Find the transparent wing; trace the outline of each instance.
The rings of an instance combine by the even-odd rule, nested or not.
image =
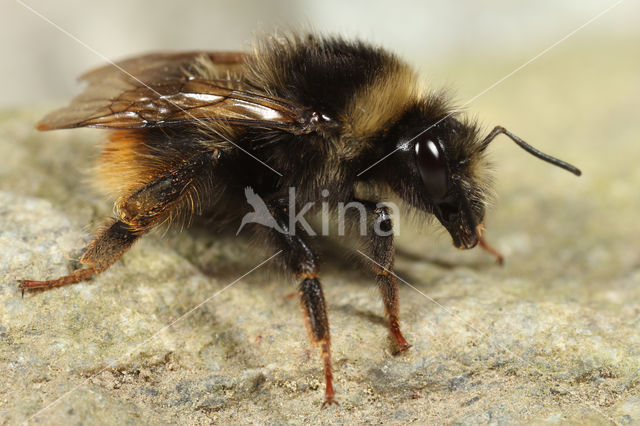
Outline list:
[[[81,127],[122,128],[139,128],[163,126],[191,120],[220,120],[243,126],[291,129],[293,131],[304,124],[302,108],[280,99],[276,99],[245,89],[241,80],[230,78],[198,78],[197,68],[206,61],[220,74],[234,75],[233,70],[241,66],[245,54],[237,52],[189,52],[185,53],[166,53],[145,55],[120,62],[115,65],[108,65],[85,74],[80,79],[89,83],[84,91],[72,100],[68,106],[47,115],[38,125],[38,130],[46,130]]]

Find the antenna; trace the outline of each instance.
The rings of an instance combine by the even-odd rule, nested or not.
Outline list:
[[[582,174],[580,170],[574,166],[568,163],[544,153],[535,148],[501,126],[496,126],[482,142],[481,151],[483,151],[494,138],[500,134],[503,134],[507,136],[523,149],[534,156],[540,159],[570,172],[578,176]]]

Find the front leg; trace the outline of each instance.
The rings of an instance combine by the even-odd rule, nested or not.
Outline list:
[[[395,341],[399,352],[405,351],[410,347],[401,332],[399,324],[399,300],[397,279],[393,272],[395,250],[393,243],[393,225],[388,207],[369,201],[356,201],[363,204],[368,216],[367,221],[370,225],[367,232],[369,241],[369,247],[372,258],[375,262],[372,267],[376,275],[376,281],[382,297],[391,335]]]
[[[300,235],[303,229],[297,228],[294,233],[289,231],[289,219],[286,213],[286,207],[278,206],[274,208],[273,215],[280,229],[270,229],[270,237],[275,245],[282,250],[285,260],[285,265],[291,272],[295,278],[301,280],[299,288],[300,301],[311,342],[320,345],[323,363],[326,387],[325,392],[325,400],[322,406],[337,403],[334,397],[334,391],[332,383],[332,373],[330,349],[330,335],[326,304],[320,282],[317,277],[317,266],[316,257],[306,242]]]

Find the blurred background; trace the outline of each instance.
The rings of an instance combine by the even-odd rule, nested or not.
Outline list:
[[[442,0],[436,1],[396,1],[284,0],[274,1],[200,0],[187,2],[114,0],[89,2],[78,0],[55,2],[44,0],[5,0],[1,6],[0,35],[4,65],[0,68],[1,106],[30,105],[45,99],[66,98],[79,90],[74,78],[84,71],[105,62],[101,55],[113,60],[148,51],[192,49],[244,49],[256,31],[269,32],[276,28],[313,28],[319,31],[360,37],[391,49],[421,68],[426,77],[438,84],[454,84],[462,94],[472,96],[509,72],[517,65],[529,59],[616,2],[612,0],[515,2],[504,0],[478,2]],[[622,3],[560,45],[557,49],[566,50],[585,40],[637,38],[640,3],[628,0]],[[513,63],[494,65],[495,72],[477,78],[470,72],[466,81],[452,81],[447,74],[441,75],[440,65],[462,57],[473,57],[488,63],[511,56]]]

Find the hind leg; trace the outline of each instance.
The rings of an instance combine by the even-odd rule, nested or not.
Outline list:
[[[47,289],[80,282],[106,270],[122,256],[133,244],[141,236],[148,230],[177,216],[192,214],[197,205],[198,189],[209,176],[213,165],[220,155],[216,149],[199,153],[193,156],[181,166],[156,178],[151,182],[129,195],[118,200],[116,208],[119,218],[103,228],[86,248],[80,262],[87,267],[55,279],[41,281],[35,280],[18,280],[21,290]]]
[[[110,225],[104,227],[96,236],[86,249],[80,261],[84,265],[89,268],[79,269],[68,275],[54,279],[41,281],[33,280],[20,280],[18,281],[24,295],[24,290],[43,289],[47,289],[75,283],[85,280],[96,274],[103,272],[120,258],[132,245],[139,237],[142,233],[137,231],[129,225],[121,221],[116,221]]]

